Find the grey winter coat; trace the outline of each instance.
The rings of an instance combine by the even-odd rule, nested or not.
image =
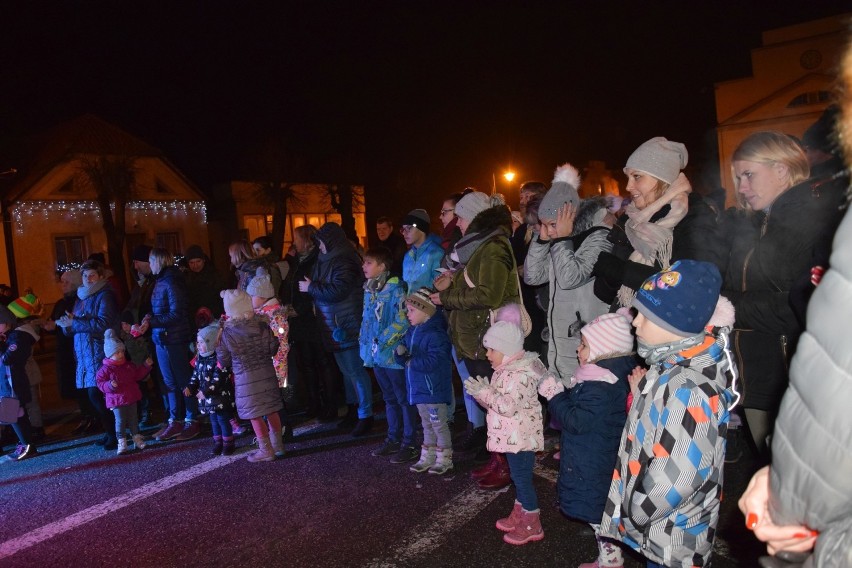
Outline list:
[[[849,348],[849,323],[852,318],[852,218],[847,213],[836,234],[830,268],[811,297],[807,313],[806,330],[801,337],[790,370],[790,384],[783,398],[772,441],[773,456],[770,481],[770,509],[775,524],[803,524],[820,532],[812,561],[819,567],[843,567],[852,566],[852,448],[852,352]]]
[[[220,342],[216,351],[219,363],[224,367],[232,368],[234,376],[236,409],[241,419],[253,419],[277,412],[283,408],[282,398],[271,356],[277,353],[279,345],[278,341],[269,328],[268,321],[260,316],[254,316],[247,319],[230,319],[225,323]]]
[[[89,287],[80,287],[77,291],[78,300],[73,309],[73,318],[70,327],[63,328],[65,335],[73,335],[75,354],[77,359],[76,378],[77,388],[90,388],[97,387],[96,376],[104,358],[104,334],[107,329],[114,329],[117,334],[120,330],[119,312],[115,295],[108,281],[104,279]]]
[[[601,252],[609,252],[613,246],[608,240],[609,229],[595,220],[604,218],[605,208],[604,200],[584,200],[581,204],[574,223],[573,236],[543,242],[537,238],[531,243],[524,265],[524,281],[530,285],[550,284],[547,323],[549,328],[548,367],[562,378],[567,379],[571,377],[578,366],[576,352],[580,340],[579,331],[580,325],[573,325],[579,317],[585,323],[607,312],[609,307],[595,296],[592,270]]]

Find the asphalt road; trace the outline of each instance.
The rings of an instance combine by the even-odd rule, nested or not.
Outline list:
[[[498,492],[480,490],[467,474],[475,465],[468,459],[456,459],[456,472],[443,476],[410,473],[407,465],[393,465],[369,454],[381,441],[384,422],[379,421],[373,436],[356,440],[330,425],[307,421],[298,426],[285,458],[271,463],[249,464],[245,459],[252,436],[240,438],[235,456],[211,457],[209,432],[190,442],[151,443],[148,448],[121,457],[92,444],[97,436],[74,439],[67,436],[75,417],[50,417],[48,430],[54,441],[41,447],[41,455],[18,463],[0,459],[0,564],[3,568],[122,566],[144,567],[243,566],[393,566],[418,567],[573,566],[595,559],[596,547],[589,528],[562,518],[555,506],[555,481],[558,465],[549,452],[540,456],[535,476],[546,539],[518,547],[504,543],[493,522],[510,512],[515,495],[512,487]],[[745,529],[735,504],[752,466],[745,459],[729,467],[714,567],[755,566],[761,547]],[[625,565],[631,568],[645,565],[632,555]]]

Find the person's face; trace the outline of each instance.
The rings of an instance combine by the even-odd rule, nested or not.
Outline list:
[[[149,263],[144,261],[134,260],[133,263],[134,270],[141,275],[146,276],[151,274],[151,268]]]
[[[425,233],[416,227],[408,225],[402,225],[401,231],[403,238],[408,246],[419,246],[425,239]]]
[[[776,198],[782,194],[790,185],[786,167],[779,163],[769,164],[747,161],[735,161],[733,165],[734,173],[738,183],[738,191],[750,208],[754,211],[764,210],[772,204]]]
[[[392,224],[386,223],[377,223],[376,230],[379,240],[384,241],[392,234],[393,228]]]
[[[9,324],[5,323],[0,323],[0,335],[4,335],[9,331],[11,330],[11,326]]]
[[[641,210],[655,201],[658,198],[656,190],[659,180],[644,172],[631,168],[627,168],[627,185],[626,189],[631,196],[636,207]]]
[[[160,262],[153,256],[149,256],[149,262],[151,273],[158,275],[163,268]]]
[[[115,361],[120,362],[125,361],[126,357],[125,351],[124,351],[120,349],[114,353],[114,354],[109,358]]]
[[[461,217],[458,217],[457,223],[457,227],[459,228],[462,235],[465,235],[470,224],[470,220],[465,219]]]
[[[297,254],[303,254],[307,253],[310,249],[309,244],[310,244],[310,240],[304,237],[299,233],[295,233],[293,243]]]
[[[662,328],[647,318],[639,311],[631,324],[636,328],[636,335],[639,340],[650,346],[659,345],[676,341],[683,339],[682,337]]]
[[[271,253],[272,249],[270,248],[266,248],[259,244],[260,243],[256,243],[252,245],[253,251],[256,258],[263,257]]]
[[[525,215],[527,206],[531,199],[535,196],[535,192],[525,191],[521,191],[519,201],[519,208],[521,212]]]
[[[95,270],[90,269],[83,271],[82,276],[83,280],[83,284],[88,287],[100,281],[103,277]]]
[[[426,313],[415,307],[412,304],[408,303],[406,305],[406,312],[407,318],[411,325],[414,326],[419,325],[427,321],[428,317]]]
[[[491,364],[492,368],[496,368],[502,364],[505,355],[501,352],[491,348],[487,348],[486,357]]]
[[[519,221],[517,221],[513,216],[512,221],[512,229],[513,233],[520,227],[522,223]]]
[[[363,262],[362,267],[365,278],[368,279],[376,278],[386,271],[385,265],[376,261],[374,258],[366,257]]]
[[[546,231],[547,238],[551,240],[556,239],[557,235],[556,220],[554,219],[540,219],[540,225],[542,231]]]
[[[197,273],[201,271],[204,267],[205,262],[204,259],[192,259],[188,261],[188,266],[191,271]]]
[[[60,278],[60,284],[61,290],[63,295],[67,295],[74,291],[75,291],[76,287],[67,274],[63,274]]]
[[[206,344],[203,339],[199,336],[197,336],[196,341],[196,352],[199,354],[205,353],[207,351],[207,347]]]
[[[324,242],[320,240],[318,240],[318,247],[320,251],[320,253],[325,254],[327,254],[327,248]]]
[[[253,309],[258,309],[262,307],[266,303],[267,299],[257,296],[250,296]]]
[[[577,355],[580,365],[584,365],[588,362],[589,358],[590,350],[588,346],[585,341],[585,337],[581,334],[580,343],[577,348]]]
[[[445,227],[451,222],[455,215],[454,214],[455,206],[451,199],[443,202],[443,204],[441,209],[440,216],[439,216],[443,226]]]

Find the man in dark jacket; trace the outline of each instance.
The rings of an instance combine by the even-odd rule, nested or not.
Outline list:
[[[224,310],[220,292],[225,289],[224,279],[215,269],[207,256],[199,245],[191,245],[186,251],[185,256],[189,270],[185,274],[189,303],[189,315],[194,318],[199,308],[205,307],[210,310],[214,318],[218,319],[222,314]]]
[[[350,423],[354,417],[354,409],[357,394],[357,424],[352,432],[353,436],[362,436],[369,432],[373,425],[372,394],[371,378],[364,368],[359,352],[359,336],[362,318],[364,278],[360,258],[338,223],[328,222],[320,228],[316,236],[319,255],[311,276],[299,281],[299,290],[312,296],[319,316],[318,321],[326,351],[332,352],[344,377]]]
[[[378,244],[386,248],[392,252],[393,258],[393,265],[390,270],[392,275],[401,277],[403,268],[403,260],[406,254],[408,247],[406,243],[394,226],[393,221],[388,217],[382,216],[377,219],[376,228],[376,232],[379,240]]]

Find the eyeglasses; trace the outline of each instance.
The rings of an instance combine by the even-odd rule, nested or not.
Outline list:
[[[401,227],[400,232],[403,233],[408,233],[408,232],[417,227],[404,225],[404,226]]]
[[[447,209],[441,209],[441,215],[442,215],[453,212],[454,210],[454,208],[449,208]]]

